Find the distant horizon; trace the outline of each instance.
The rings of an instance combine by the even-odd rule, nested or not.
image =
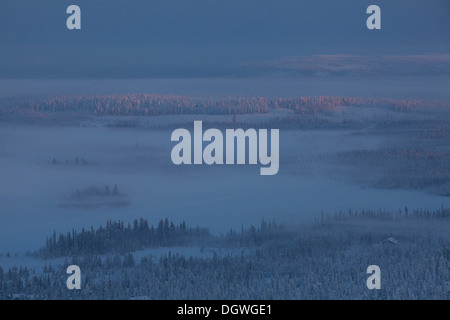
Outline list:
[[[116,78],[151,77],[200,77],[235,74],[228,69],[236,64],[248,61],[262,62],[293,56],[306,56],[322,54],[393,55],[412,55],[437,52],[450,53],[449,22],[450,3],[445,0],[405,0],[389,1],[347,0],[343,1],[327,0],[316,1],[274,0],[230,0],[226,1],[206,0],[175,1],[171,0],[136,0],[131,3],[124,0],[94,1],[78,0],[74,3],[68,0],[55,2],[50,0],[3,0],[0,16],[0,78],[57,77],[69,78],[112,77]],[[368,30],[366,26],[366,8],[375,3],[381,7],[382,30]],[[81,30],[68,30],[66,26],[66,8],[73,3],[81,8]]]
[[[176,79],[229,77],[250,78],[273,75],[277,68],[286,71],[283,62],[295,59],[299,61],[304,58],[312,68],[318,68],[327,63],[326,59],[336,59],[336,63],[345,63],[347,68],[351,67],[352,59],[357,59],[359,63],[371,62],[381,59],[383,63],[388,61],[392,63],[405,64],[410,61],[401,61],[405,58],[413,59],[416,64],[400,70],[395,66],[384,69],[390,72],[389,76],[402,76],[409,75],[420,76],[425,75],[429,76],[450,75],[450,51],[430,52],[379,54],[365,54],[356,52],[300,54],[278,55],[269,53],[251,58],[251,52],[244,56],[230,55],[224,60],[214,60],[213,56],[206,62],[199,57],[187,57],[182,61],[175,62],[177,56],[166,56],[167,61],[163,63],[154,61],[145,55],[145,51],[141,52],[139,57],[132,62],[120,60],[120,54],[116,50],[115,54],[119,57],[112,56],[107,59],[97,59],[86,61],[67,61],[63,59],[47,59],[39,57],[28,57],[19,64],[12,63],[7,59],[0,63],[0,79],[139,79]],[[317,76],[313,74],[296,72],[284,76],[305,77]],[[370,76],[382,69],[385,65],[374,66],[366,76]],[[335,74],[329,76],[354,76],[357,74]],[[260,70],[269,66],[274,70],[269,71]],[[420,68],[421,75],[417,73],[416,67]],[[419,64],[426,64],[427,69]],[[144,50],[150,50],[147,46]],[[436,65],[437,61],[441,65]]]

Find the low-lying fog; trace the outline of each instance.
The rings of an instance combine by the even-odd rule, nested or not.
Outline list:
[[[332,214],[339,210],[384,209],[392,210],[422,208],[438,209],[441,205],[450,206],[450,198],[436,196],[417,191],[371,189],[331,179],[324,170],[314,164],[313,156],[358,148],[377,148],[385,142],[386,137],[369,137],[352,135],[344,131],[280,131],[280,172],[275,176],[259,176],[259,166],[176,166],[171,163],[170,152],[174,143],[170,141],[171,130],[123,129],[100,127],[91,128],[75,127],[51,127],[4,125],[0,130],[0,252],[21,252],[38,248],[45,243],[45,237],[54,231],[64,232],[85,227],[104,225],[107,219],[122,219],[128,222],[140,217],[148,218],[150,223],[157,224],[160,218],[167,217],[175,222],[185,221],[192,226],[199,225],[208,227],[214,232],[227,232],[230,228],[239,229],[242,225],[259,224],[263,218],[267,220],[275,219],[280,222],[300,222],[320,218],[321,212]],[[61,206],[62,201],[75,193],[91,187],[105,188],[107,184],[111,189],[117,184],[119,192],[129,197],[130,205],[120,207],[94,207],[82,208]]]

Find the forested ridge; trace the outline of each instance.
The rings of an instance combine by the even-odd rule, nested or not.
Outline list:
[[[291,110],[298,114],[307,115],[312,115],[329,111],[338,106],[353,106],[380,107],[401,112],[424,107],[450,106],[450,101],[426,101],[418,99],[405,99],[362,97],[323,96],[289,97],[280,97],[270,98],[266,97],[200,96],[161,95],[157,94],[114,94],[112,95],[66,95],[43,98],[25,99],[3,99],[0,103],[0,112],[5,116],[33,114],[64,113],[76,113],[94,116],[150,116],[196,114],[221,115],[259,114],[268,112],[272,109],[278,109],[283,108]]]

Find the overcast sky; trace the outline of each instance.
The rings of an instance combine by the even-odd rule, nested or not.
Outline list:
[[[88,66],[106,74],[112,66],[117,70],[122,68],[125,77],[129,66],[150,68],[156,72],[168,73],[183,69],[188,73],[195,69],[217,68],[240,61],[273,59],[285,56],[332,53],[361,54],[399,54],[437,52],[448,52],[450,40],[450,0],[235,0],[24,0],[2,0],[0,7],[0,76],[49,75],[60,72],[63,67],[70,75],[70,70]],[[66,8],[72,4],[80,5],[82,12],[82,30],[70,31],[66,29]],[[382,30],[370,31],[366,28],[366,8],[371,4],[380,5],[382,12]]]

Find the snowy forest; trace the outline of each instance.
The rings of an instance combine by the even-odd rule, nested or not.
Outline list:
[[[319,217],[313,224],[295,226],[263,221],[259,226],[232,230],[219,236],[212,235],[207,229],[188,227],[185,222],[177,225],[167,219],[161,219],[157,226],[149,226],[148,221],[141,218],[126,226],[123,221],[107,221],[106,226],[94,229],[49,236],[44,247],[30,255],[43,259],[44,267],[38,270],[24,266],[17,266],[6,269],[0,268],[0,299],[446,299],[450,268],[450,209],[410,211],[405,208],[396,212],[382,211],[348,211]],[[376,264],[380,266],[382,273],[382,289],[371,291],[365,287],[367,265]],[[65,268],[73,263],[82,269],[82,290],[67,290]],[[200,247],[200,253],[191,255],[172,251],[180,247]],[[164,247],[167,253],[152,255],[142,249]],[[64,262],[53,259],[57,257],[64,257]]]
[[[278,109],[287,109],[304,116],[328,112],[340,106],[381,107],[395,111],[411,111],[421,108],[449,106],[449,102],[444,100],[440,101],[428,101],[420,99],[405,99],[362,97],[323,96],[309,96],[296,98],[292,97],[279,97],[269,98],[265,97],[199,96],[162,95],[152,94],[124,94],[122,95],[68,95],[45,98],[11,98],[0,101],[0,114],[9,118],[42,117],[67,113],[80,116],[153,116],[190,114],[225,115],[259,114]]]

